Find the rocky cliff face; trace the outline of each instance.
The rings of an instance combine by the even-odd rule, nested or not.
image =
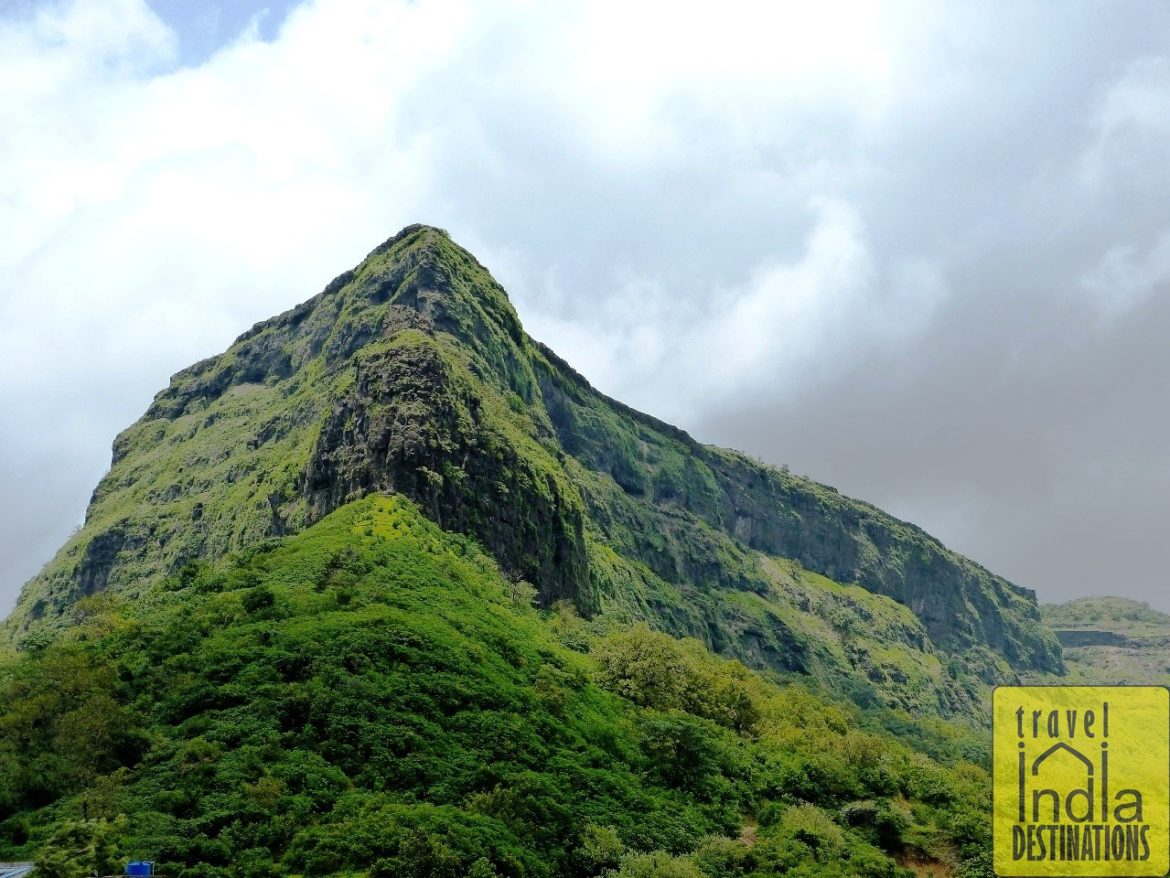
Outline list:
[[[571,600],[583,613],[615,624],[641,618],[675,634],[689,634],[758,666],[806,674],[862,700],[946,712],[961,711],[978,699],[979,681],[1010,681],[1019,672],[1060,672],[1060,647],[1041,623],[1033,595],[948,550],[924,532],[832,490],[722,449],[701,445],[683,432],[601,395],[557,356],[525,335],[505,294],[480,264],[439,230],[413,225],[391,239],[309,301],[248,331],[226,352],[177,374],[140,420],[115,439],[112,469],[95,490],[84,527],[26,588],[5,632],[17,642],[67,621],[76,599],[106,589],[144,598],[159,581],[190,559],[207,559],[305,527],[350,500],[375,492],[404,493],[441,527],[477,538],[511,576],[534,583],[544,604]]]

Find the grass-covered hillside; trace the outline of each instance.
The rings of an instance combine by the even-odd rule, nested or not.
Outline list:
[[[1113,684],[1128,683],[1170,684],[1170,615],[1153,609],[1146,603],[1120,597],[1088,597],[1061,604],[1044,605],[1041,609],[1044,620],[1062,641],[1069,682]]]
[[[1015,680],[1020,672],[1060,672],[1060,647],[1040,621],[1033,595],[950,551],[921,530],[816,483],[727,450],[701,445],[685,433],[601,395],[559,358],[525,334],[504,292],[480,264],[439,230],[418,226],[402,231],[304,305],[252,328],[226,352],[178,373],[140,420],[116,438],[111,469],[95,491],[84,526],[25,589],[0,641],[35,649],[59,635],[84,599],[109,593],[136,602],[192,561],[212,563],[275,536],[296,533],[352,500],[383,490],[407,495],[442,529],[473,537],[510,576],[532,583],[543,607],[567,600],[584,617],[617,627],[642,620],[655,630],[699,639],[711,649],[755,667],[793,673],[861,703],[948,715],[977,712],[985,683]]]
[[[0,658],[0,859],[37,858],[43,878],[106,874],[124,857],[154,858],[168,877],[199,878],[299,875],[442,876],[610,876],[676,878],[788,875],[883,876],[926,874],[987,875],[988,779],[979,743],[943,723],[890,713],[864,714],[793,683],[772,682],[689,641],[601,619],[586,623],[566,602],[535,610],[533,585],[503,576],[496,562],[469,539],[442,531],[403,496],[375,495],[342,507],[300,535],[266,541],[213,565],[191,563],[130,599],[114,593],[95,594],[70,606],[64,635]],[[913,731],[902,741],[881,728]]]

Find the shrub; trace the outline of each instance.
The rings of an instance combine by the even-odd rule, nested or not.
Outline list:
[[[618,869],[610,874],[615,878],[706,878],[690,858],[673,856],[660,852],[645,854],[635,854],[624,859]]]
[[[583,829],[581,842],[575,853],[576,863],[583,875],[592,876],[600,874],[603,870],[617,868],[626,849],[616,830],[610,826],[601,826],[590,823]]]
[[[242,598],[242,605],[246,612],[253,614],[272,608],[276,601],[275,595],[270,588],[265,585],[259,585],[246,589]]]

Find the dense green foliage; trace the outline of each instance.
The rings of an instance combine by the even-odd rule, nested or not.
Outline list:
[[[473,537],[510,576],[532,583],[544,608],[566,599],[584,616],[622,627],[641,620],[658,631],[701,639],[708,648],[757,668],[790,673],[861,704],[945,715],[979,716],[985,683],[1014,681],[1020,672],[1060,672],[1060,648],[1040,621],[1033,595],[948,550],[919,529],[812,481],[726,450],[701,445],[685,433],[601,395],[553,353],[525,335],[505,293],[478,262],[438,229],[407,227],[311,300],[248,331],[226,352],[178,373],[145,414],[115,440],[112,468],[95,491],[84,526],[26,589],[0,640],[32,648],[56,637],[85,597],[108,592],[139,600],[192,559],[213,562],[268,538],[295,533],[354,499],[382,490],[406,494],[441,528]]]
[[[108,594],[76,603],[65,636],[5,658],[0,666],[0,859],[36,856],[46,875],[74,878],[119,856],[157,859],[171,876],[369,875],[374,876],[635,876],[898,875],[909,862],[976,876],[986,859],[988,779],[979,740],[942,722],[914,723],[919,753],[887,731],[911,720],[896,714],[869,715],[793,684],[779,684],[708,652],[699,642],[579,617],[567,603],[538,611],[529,584],[508,579],[474,541],[439,530],[402,496],[375,495],[345,506],[300,535],[261,543],[214,566],[190,563],[131,602]]]

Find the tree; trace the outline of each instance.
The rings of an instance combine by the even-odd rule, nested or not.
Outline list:
[[[626,849],[616,830],[610,826],[601,826],[590,823],[584,827],[581,842],[574,855],[584,875],[591,876],[598,875],[603,870],[617,868]]]
[[[77,878],[84,875],[105,875],[116,874],[122,868],[118,852],[118,844],[125,829],[126,820],[123,815],[114,820],[74,821],[63,823],[42,847],[36,861],[38,878]]]

